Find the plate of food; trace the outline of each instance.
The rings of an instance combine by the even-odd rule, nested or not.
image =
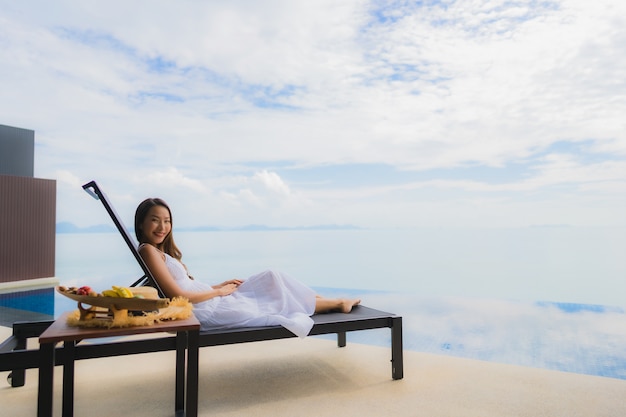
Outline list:
[[[110,290],[106,290],[99,293],[87,286],[79,287],[71,287],[59,286],[55,289],[61,294],[82,304],[116,310],[150,311],[168,307],[170,300],[166,298],[159,298],[156,289],[149,287],[129,287],[113,286]]]

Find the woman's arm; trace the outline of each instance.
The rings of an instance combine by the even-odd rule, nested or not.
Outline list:
[[[237,289],[237,285],[233,283],[227,284],[212,290],[199,292],[185,291],[177,284],[167,268],[164,255],[154,247],[146,244],[139,247],[139,252],[146,265],[163,291],[166,296],[170,298],[179,297],[187,298],[191,303],[196,303],[208,300],[219,296],[223,296],[231,294]]]

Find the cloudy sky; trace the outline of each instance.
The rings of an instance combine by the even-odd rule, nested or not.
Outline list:
[[[0,0],[0,124],[35,130],[35,176],[58,180],[58,220],[85,226],[108,221],[79,186],[95,178],[127,221],[142,198],[159,195],[170,202],[178,225],[235,226],[253,224],[280,226],[351,224],[364,227],[465,226],[525,227],[531,225],[625,225],[626,193],[626,2],[609,0],[326,1],[18,1]]]

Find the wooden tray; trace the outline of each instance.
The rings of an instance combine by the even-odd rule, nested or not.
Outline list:
[[[61,294],[80,303],[100,307],[111,309],[119,310],[150,311],[165,308],[169,305],[169,299],[153,299],[131,298],[112,297],[80,295],[63,292],[57,286],[56,290]]]

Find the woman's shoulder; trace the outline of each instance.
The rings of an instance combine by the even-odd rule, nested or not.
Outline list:
[[[149,244],[145,243],[141,243],[138,247],[138,251],[141,253],[148,253],[148,251],[155,250],[157,249],[153,246]]]
[[[141,243],[138,248],[138,251],[142,257],[142,258],[151,257],[158,257],[164,260],[166,258],[165,257],[164,253],[152,245],[145,243]]]

